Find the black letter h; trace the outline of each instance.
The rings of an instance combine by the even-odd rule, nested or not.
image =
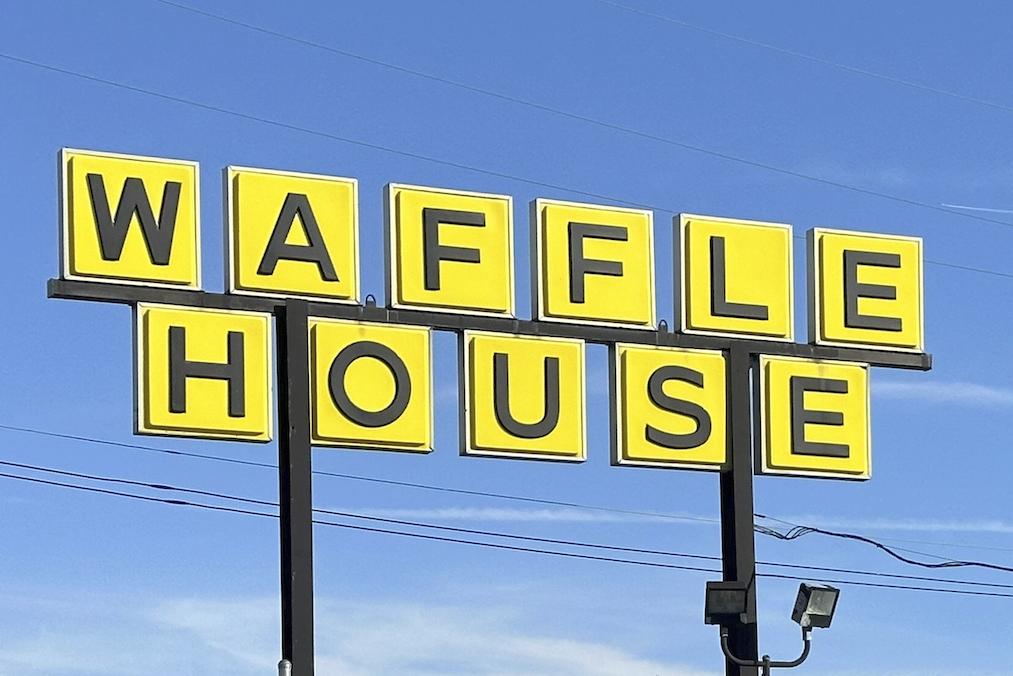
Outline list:
[[[185,327],[173,326],[169,328],[170,413],[186,413],[186,381],[187,377],[223,380],[228,381],[228,416],[233,417],[245,417],[244,341],[242,332],[228,331],[228,359],[226,363],[214,363],[191,361],[186,360]]]

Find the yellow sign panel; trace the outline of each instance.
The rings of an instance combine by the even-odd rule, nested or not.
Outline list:
[[[385,233],[388,241],[387,280],[389,302],[393,307],[514,316],[513,228],[512,197],[390,184],[385,189]]]
[[[462,454],[532,459],[582,461],[586,458],[585,374],[584,341],[561,338],[524,337],[465,330],[461,339],[462,392],[465,409],[462,430]]]
[[[539,199],[531,203],[534,252],[534,305],[537,319],[626,326],[651,329],[656,328],[653,231],[653,214],[649,211],[590,205]]]
[[[430,329],[336,320],[310,318],[309,324],[310,346],[311,444],[419,452],[430,452],[434,446],[431,342]]]
[[[722,352],[616,344],[612,351],[610,372],[613,394],[612,464],[699,469],[720,469],[726,460],[727,449],[726,436],[726,364]]]
[[[198,164],[193,162],[64,149],[60,158],[62,213],[61,257],[63,278],[124,283],[200,288]]]
[[[866,345],[889,349],[924,351],[922,241],[918,238],[817,229],[807,232],[809,275],[809,340],[814,343],[844,346]]]
[[[329,300],[357,303],[359,299],[357,181],[353,179],[228,166],[226,170],[226,203],[228,255],[228,291],[273,296],[306,296]]]
[[[677,297],[683,330],[688,333],[720,334],[733,337],[752,336],[788,341],[794,340],[791,225],[737,220],[681,214],[678,218],[679,233],[678,240],[679,257],[676,263],[680,268],[677,279],[681,279],[681,298]]]
[[[177,436],[190,436],[249,441],[268,441],[272,438],[273,418],[271,315],[259,313],[140,304],[136,305],[136,365],[135,390],[138,433]]]
[[[852,479],[868,479],[871,475],[871,447],[869,369],[866,364],[760,356],[760,407],[761,443],[758,449],[761,473]]]

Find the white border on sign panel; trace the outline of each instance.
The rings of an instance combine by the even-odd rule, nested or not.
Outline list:
[[[632,460],[624,460],[619,451],[620,428],[623,417],[623,399],[620,395],[619,383],[622,366],[620,362],[620,348],[647,349],[684,354],[708,355],[721,357],[725,367],[726,386],[725,407],[727,417],[727,377],[728,361],[721,350],[690,349],[627,343],[610,343],[609,348],[609,369],[611,432],[610,456],[612,466],[647,467],[675,470],[704,471],[711,472],[720,471],[728,466],[728,447],[726,430],[725,461],[720,464],[704,464]]]
[[[280,299],[297,298],[323,302],[351,305],[361,304],[361,287],[359,221],[359,195],[357,179],[345,177],[229,165],[223,169],[223,225],[225,232],[224,264],[226,292],[230,294]],[[353,247],[354,289],[352,298],[346,299],[311,294],[274,292],[236,288],[238,259],[236,259],[233,200],[233,179],[237,172],[257,173],[276,176],[327,181],[340,181],[351,182],[353,193]]]
[[[461,418],[459,423],[460,441],[460,455],[468,457],[491,457],[518,460],[530,460],[575,463],[585,462],[587,458],[587,426],[586,385],[586,342],[580,339],[534,336],[526,336],[485,331],[465,330],[459,334],[459,385]],[[495,338],[505,338],[568,343],[578,343],[580,347],[581,371],[581,417],[583,457],[576,457],[557,454],[519,451],[491,451],[474,449],[471,444],[471,417],[472,409],[470,395],[470,338],[475,336],[485,336]]]
[[[925,352],[924,311],[923,238],[917,237],[822,228],[810,228],[806,234],[806,242],[808,331],[807,339],[810,344],[849,348],[864,347],[883,350],[916,354]],[[819,242],[819,236],[827,234],[893,241],[917,243],[919,249],[918,270],[919,335],[922,345],[914,348],[856,341],[850,342],[819,339],[819,328],[822,318],[819,300],[821,293],[821,279],[817,272],[818,253],[816,249]]]
[[[782,342],[795,342],[794,249],[792,228],[790,224],[749,220],[692,214],[678,213],[673,218],[673,226],[677,226],[673,244],[674,252],[673,258],[675,289],[675,316],[680,324],[677,331],[691,335],[716,336],[729,338],[763,340]],[[688,328],[688,300],[685,295],[689,287],[687,280],[688,268],[686,264],[685,229],[690,220],[698,220],[748,226],[759,226],[777,229],[785,229],[787,233],[788,289],[788,321],[789,335],[785,337],[754,333],[739,333],[726,331],[693,329]]]
[[[346,448],[354,450],[384,451],[417,454],[427,454],[435,450],[435,381],[433,347],[433,328],[429,327],[335,319],[309,315],[308,320],[308,330],[312,323],[346,326],[360,326],[369,328],[404,329],[424,331],[428,334],[428,350],[429,390],[427,394],[429,403],[429,430],[428,447],[422,448],[379,443],[373,444],[362,442],[341,442],[321,440],[313,440],[313,432],[316,427],[317,407],[312,404],[315,393],[315,368],[312,331],[307,331],[310,360],[308,367],[310,371],[310,410],[310,438],[313,447],[332,448]]]
[[[133,350],[134,362],[133,375],[134,397],[134,433],[138,435],[161,437],[169,436],[234,441],[249,443],[268,443],[274,440],[275,383],[273,322],[272,314],[238,310],[223,310],[197,307],[138,302],[133,305]],[[267,433],[266,438],[249,437],[236,433],[223,432],[219,433],[179,430],[167,431],[141,428],[141,421],[144,411],[144,377],[143,373],[145,353],[142,337],[144,329],[143,324],[143,314],[146,309],[197,312],[237,315],[248,317],[264,318],[267,322],[267,390],[266,395],[268,400],[267,415]]]
[[[62,148],[58,154],[58,167],[60,223],[59,251],[61,262],[61,279],[83,281],[163,288],[202,290],[202,284],[200,210],[200,182],[199,163],[195,161],[162,158],[68,148]],[[155,281],[127,279],[116,277],[89,275],[79,275],[71,272],[69,244],[70,240],[69,205],[69,187],[66,169],[69,153],[104,158],[189,166],[194,169],[194,219],[195,223],[194,244],[196,283],[177,284]]]
[[[628,208],[537,198],[529,203],[530,252],[534,252],[530,269],[531,273],[532,312],[537,320],[562,324],[571,324],[634,329],[656,331],[658,327],[653,212],[649,210]],[[650,299],[651,319],[649,324],[642,324],[592,319],[561,317],[545,315],[546,304],[544,275],[547,271],[545,263],[543,241],[544,225],[541,212],[544,205],[551,205],[607,211],[616,211],[634,214],[646,214],[648,218],[648,243],[650,264],[648,272],[650,288]]]
[[[760,355],[757,364],[757,371],[753,380],[753,395],[758,404],[759,415],[754,424],[754,475],[769,475],[856,481],[866,481],[872,478],[872,436],[871,413],[871,374],[869,366],[863,363],[828,360],[813,360],[801,358]],[[766,379],[763,374],[764,364],[770,360],[795,362],[809,364],[825,364],[864,368],[868,373],[867,378],[869,389],[866,394],[865,403],[867,424],[866,435],[866,460],[867,472],[863,474],[816,470],[771,468],[767,463],[767,439],[765,422],[767,418],[766,395]]]
[[[395,309],[407,309],[427,312],[474,316],[486,316],[516,318],[516,283],[514,245],[514,217],[512,196],[420,186],[396,183],[389,183],[384,186],[383,193],[384,220],[385,286],[387,307]],[[453,195],[486,199],[507,200],[507,221],[508,235],[509,311],[501,312],[431,305],[407,304],[397,302],[398,270],[396,254],[399,247],[398,234],[393,220],[397,210],[394,203],[395,193],[399,190],[407,190],[445,195]]]

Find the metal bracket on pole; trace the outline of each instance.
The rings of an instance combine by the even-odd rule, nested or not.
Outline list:
[[[733,345],[728,351],[727,391],[728,395],[727,423],[728,427],[728,463],[720,473],[721,532],[723,581],[744,583],[747,590],[747,607],[744,619],[730,624],[728,628],[728,641],[733,651],[745,661],[756,663],[758,656],[758,643],[756,619],[756,582],[754,538],[753,477],[750,370],[752,357],[748,349]],[[726,676],[758,676],[757,666],[726,659]]]
[[[289,662],[291,676],[314,676],[314,653],[312,509],[312,480],[310,434],[308,306],[304,300],[288,300],[276,309],[279,448],[279,506],[281,545],[282,662]]]
[[[748,667],[759,667],[762,671],[762,676],[770,676],[771,668],[792,668],[800,665],[806,660],[810,652],[811,642],[809,632],[805,627],[802,631],[803,651],[799,657],[791,661],[772,661],[768,655],[764,655],[760,660],[741,660],[732,653],[728,645],[729,630],[723,626],[721,633],[721,644],[722,650],[727,659],[737,665]]]

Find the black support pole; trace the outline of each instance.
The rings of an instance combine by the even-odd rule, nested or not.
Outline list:
[[[313,552],[312,547],[312,485],[310,437],[308,306],[304,300],[288,300],[276,309],[279,443],[279,498],[281,549],[282,656],[292,663],[292,676],[314,676]]]
[[[748,584],[746,622],[735,622],[729,626],[729,648],[738,659],[756,661],[758,657],[758,644],[756,618],[756,587],[754,535],[752,443],[750,366],[751,354],[744,347],[732,346],[728,353],[727,402],[729,461],[720,476],[721,524],[723,572],[723,581]],[[740,666],[726,659],[726,676],[758,676],[758,667]]]

